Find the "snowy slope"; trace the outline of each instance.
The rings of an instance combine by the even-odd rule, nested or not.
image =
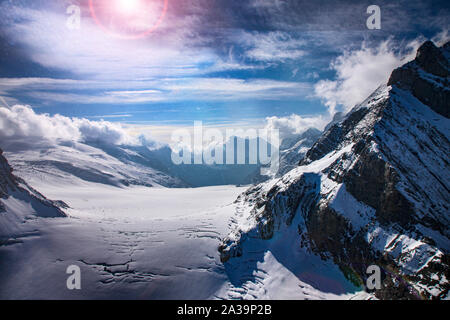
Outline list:
[[[92,183],[103,184],[119,187],[134,185],[161,187],[180,187],[187,186],[187,184],[156,169],[152,168],[145,157],[124,146],[109,146],[109,153],[94,145],[76,142],[61,142],[51,146],[39,147],[17,151],[5,152],[5,153],[18,175],[22,177],[32,185],[38,184],[43,181],[49,184],[59,183],[63,180],[68,185],[80,185]]]
[[[4,156],[2,150],[0,150],[0,244],[5,246],[12,243],[21,242],[20,238],[33,235],[35,231],[29,228],[27,221],[41,217],[50,218],[65,217],[65,213],[59,208],[67,206],[62,202],[57,202],[49,200],[32,188],[24,181],[12,174],[12,170]]]
[[[64,199],[70,207],[67,211],[69,217],[62,219],[37,219],[29,222],[30,228],[40,232],[8,246],[0,246],[0,299],[213,299],[228,279],[217,253],[217,247],[228,229],[228,223],[233,207],[232,201],[245,189],[230,186],[181,189],[150,188],[139,186],[121,188],[105,185],[92,184],[83,186],[71,186],[69,191],[61,185],[48,185],[44,191],[53,197]],[[81,267],[82,289],[71,291],[66,288],[66,270],[71,264]]]
[[[4,157],[0,155],[0,299],[201,299],[214,298],[217,291],[228,281],[217,253],[217,248],[228,227],[234,198],[245,189],[228,186],[192,189],[154,187],[135,185],[126,186],[115,181],[118,170],[127,169],[123,163],[110,158],[97,149],[81,144],[74,144],[66,148],[59,146],[44,153],[37,151],[26,151],[13,155],[19,165],[25,155],[29,162],[22,164],[21,173],[32,180],[32,185],[50,197],[65,201],[55,202],[48,200],[15,175]],[[82,291],[71,291],[66,288],[66,268],[71,265],[78,265],[82,271]],[[73,165],[69,170],[54,165],[48,161],[64,161]],[[45,163],[33,164],[33,156]],[[65,217],[61,219],[42,219],[46,217]],[[64,214],[57,206],[64,206]],[[137,168],[130,166],[127,173]]]
[[[383,288],[372,293],[382,299],[448,298],[450,234],[449,223],[450,176],[448,156],[450,152],[450,121],[448,117],[449,99],[449,44],[439,49],[428,41],[418,51],[416,60],[393,72],[388,86],[382,86],[365,101],[356,107],[341,121],[331,126],[308,152],[301,165],[282,177],[247,190],[237,201],[242,209],[236,215],[234,227],[219,249],[227,269],[240,275],[258,273],[260,264],[269,264],[268,255],[279,255],[278,261],[291,267],[298,280],[304,279],[302,270],[311,269],[317,256],[321,257],[321,264],[330,264],[321,274],[328,287],[341,288],[345,292],[351,291],[329,266],[337,266],[345,277],[360,288],[364,288],[367,267],[376,264],[384,270]],[[257,264],[248,263],[254,251],[260,251]],[[319,288],[324,285],[307,278],[307,283]],[[248,268],[245,274],[238,268]],[[306,251],[308,258],[301,258]],[[254,285],[258,279],[251,279]]]

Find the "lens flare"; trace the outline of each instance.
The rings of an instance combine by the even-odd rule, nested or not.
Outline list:
[[[89,0],[89,4],[91,15],[98,26],[108,34],[115,37],[125,39],[133,39],[142,38],[147,36],[160,26],[167,12],[168,6],[168,0]]]
[[[134,14],[138,12],[139,12],[141,5],[142,5],[141,0],[115,0],[116,9],[126,14]]]

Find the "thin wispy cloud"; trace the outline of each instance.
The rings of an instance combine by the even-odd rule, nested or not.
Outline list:
[[[0,91],[12,94],[18,91],[24,96],[31,98],[57,102],[72,102],[80,104],[88,104],[92,103],[103,104],[140,103],[164,101],[168,102],[188,100],[211,101],[217,100],[268,99],[280,99],[304,96],[312,89],[311,84],[307,83],[258,79],[245,80],[241,79],[215,78],[168,78],[164,79],[130,82],[129,86],[134,90],[120,90],[123,85],[122,81],[110,82],[82,80],[76,80],[40,78],[30,78],[12,79],[2,78],[0,82]],[[88,89],[95,92],[89,93],[73,93],[73,86],[79,90]]]
[[[269,62],[283,62],[289,60],[297,60],[307,53],[301,49],[305,46],[306,41],[294,38],[286,32],[270,32],[266,33],[256,32],[252,33],[246,32],[237,34],[236,39],[237,42],[241,42],[245,49],[244,55],[249,59],[258,61]]]

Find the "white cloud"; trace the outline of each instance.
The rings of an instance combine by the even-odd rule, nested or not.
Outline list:
[[[301,48],[305,45],[305,41],[293,38],[288,33],[278,31],[274,32],[263,33],[257,32],[240,32],[236,41],[241,43],[246,48],[245,55],[248,59],[264,62],[283,62],[289,60],[295,60],[305,55],[307,53]]]
[[[104,121],[91,121],[86,119],[74,118],[70,118],[59,115],[37,114],[29,106],[15,105],[9,109],[0,106],[0,140],[2,148],[13,146],[15,144],[22,144],[31,147],[37,144],[51,144],[60,141],[79,141],[84,142],[95,141],[110,144],[137,144],[137,139],[129,135],[126,130],[121,124]]]
[[[212,100],[216,99],[225,100],[258,99],[282,99],[290,97],[300,97],[305,94],[311,89],[311,85],[307,83],[261,79],[253,79],[249,80],[222,78],[194,78],[192,79],[178,80],[163,86],[163,90],[168,90],[175,94],[181,98],[188,96],[201,100],[207,99]]]
[[[300,134],[306,131],[311,128],[315,128],[321,130],[330,122],[330,117],[326,115],[324,116],[321,115],[308,117],[303,117],[299,115],[293,114],[287,117],[270,117],[266,118],[267,123],[266,126],[267,129],[278,129],[280,132],[280,137],[283,139],[287,138],[293,135]]]
[[[419,42],[420,41],[413,41],[405,46],[407,52],[399,53],[394,52],[392,42],[389,40],[381,43],[378,47],[370,48],[363,44],[359,50],[346,52],[331,63],[330,67],[336,72],[336,80],[320,80],[315,86],[315,94],[322,99],[329,108],[332,115],[338,105],[342,105],[346,111],[347,111],[365,99],[380,85],[387,82],[390,75],[393,70],[414,58]]]

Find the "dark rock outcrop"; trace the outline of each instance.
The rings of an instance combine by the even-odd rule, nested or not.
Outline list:
[[[16,179],[13,175],[12,172],[12,168],[11,168],[6,160],[3,155],[3,152],[0,148],[0,198],[5,198],[8,194],[8,190],[11,189],[15,189],[16,187]]]
[[[449,86],[450,82],[449,73],[449,62],[445,55],[450,53],[450,43],[448,43],[441,48],[437,48],[431,41],[427,41],[418,49],[417,56],[415,60],[393,71],[388,83],[391,86],[396,86],[409,91],[419,100],[430,107],[436,112],[450,119],[450,93]]]
[[[36,210],[35,214],[44,217],[64,217],[67,215],[61,210],[68,207],[63,201],[53,201],[48,199],[36,190],[31,187],[22,179],[13,174],[13,170],[6,159],[3,155],[3,152],[0,148],[0,211],[6,212],[5,201],[12,197],[21,201],[29,202],[32,208]],[[5,214],[13,214],[7,212]]]

